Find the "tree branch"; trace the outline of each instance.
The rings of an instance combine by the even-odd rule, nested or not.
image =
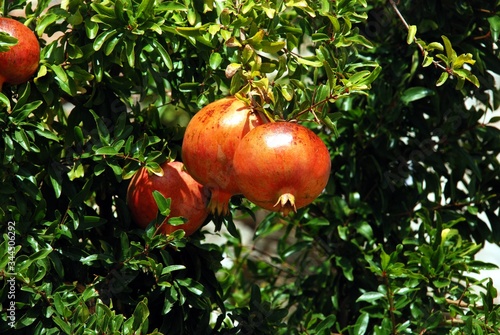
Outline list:
[[[393,0],[389,0],[390,4],[400,20],[408,31],[410,28],[410,26],[405,19],[402,14],[399,10],[397,6],[397,3]],[[449,73],[450,71],[444,66],[437,61],[433,60],[432,63],[437,67],[444,71]],[[413,42],[417,45],[420,50],[422,55],[425,57],[426,52],[421,44],[417,43],[417,38],[415,37]]]

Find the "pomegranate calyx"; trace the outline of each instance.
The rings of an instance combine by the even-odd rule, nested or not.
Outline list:
[[[279,211],[285,216],[287,216],[292,210],[296,212],[295,198],[292,194],[288,193],[285,193],[280,196],[278,200],[275,204],[274,207],[278,206],[281,210]]]
[[[220,190],[213,190],[212,188],[210,200],[208,205],[208,209],[211,213],[216,215],[225,216],[229,214],[229,202],[232,195],[230,193],[224,192]]]

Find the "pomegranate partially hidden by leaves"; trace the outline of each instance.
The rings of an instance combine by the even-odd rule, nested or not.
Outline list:
[[[0,52],[0,91],[1,91],[3,83],[7,83],[17,85],[28,81],[38,68],[40,57],[40,48],[38,40],[33,31],[20,22],[10,18],[0,17],[0,31],[12,36],[18,40],[17,44],[11,47],[8,51]]]
[[[199,229],[208,215],[207,202],[208,204],[208,197],[202,185],[196,182],[184,169],[183,163],[179,162],[166,162],[161,165],[163,172],[163,176],[159,176],[143,168],[136,173],[129,184],[127,194],[127,204],[131,212],[134,221],[139,227],[144,228],[155,218],[158,212],[158,207],[153,195],[153,191],[157,190],[166,198],[171,198],[170,212],[163,223],[159,226],[159,231],[165,234],[169,234],[176,230],[181,229],[185,230],[185,236],[189,236]],[[174,226],[168,223],[168,218],[181,217],[187,221],[182,225]]]
[[[182,147],[182,158],[187,170],[193,178],[212,191],[209,206],[210,212],[225,215],[229,212],[228,206],[231,196],[241,193],[234,179],[233,162],[234,153],[239,142],[249,131],[260,125],[265,124],[260,115],[244,102],[234,97],[227,97],[211,103],[200,110],[191,120],[186,129]]]
[[[328,181],[331,169],[331,160],[327,147],[313,131],[299,124],[287,122],[274,122],[257,127],[247,134],[238,145],[233,161],[237,184],[245,197],[256,205],[272,211],[281,212],[285,215],[309,204],[320,195]]]

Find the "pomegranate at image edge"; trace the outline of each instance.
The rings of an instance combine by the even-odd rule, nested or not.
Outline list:
[[[14,85],[18,85],[29,80],[38,68],[40,57],[40,48],[38,40],[33,31],[20,22],[10,18],[0,17],[0,31],[8,34],[18,39],[17,44],[11,47],[8,51],[0,52],[0,92],[4,83],[8,83]]]
[[[273,122],[255,128],[244,137],[238,146],[233,159],[235,173],[238,186],[246,198],[253,203],[263,208],[271,211],[280,212],[285,215],[309,204],[319,196],[325,187],[329,179],[331,168],[331,161],[328,149],[321,139],[311,130],[297,123],[283,122]]]
[[[265,123],[264,119],[246,103],[235,97],[227,97],[208,104],[193,116],[185,131],[182,148],[182,158],[187,170],[193,178],[210,190],[211,194],[209,209],[212,213],[226,215],[229,211],[229,201],[232,196],[241,193],[235,181],[233,166],[233,158],[237,145],[244,136],[253,129]]]
[[[166,198],[171,198],[170,214],[165,220],[159,228],[159,232],[165,234],[169,234],[179,229],[185,230],[185,236],[191,235],[201,227],[209,213],[207,207],[208,197],[202,185],[197,182],[184,170],[184,166],[182,162],[173,161],[175,162],[166,162],[161,165],[163,172],[163,176],[159,176],[153,173],[148,172],[146,168],[141,168],[133,177],[128,187],[127,194],[127,204],[131,212],[134,222],[141,228],[146,228],[149,223],[157,217],[158,207],[152,194],[154,190],[158,191]],[[170,217],[183,217],[188,221],[183,224],[178,226],[173,226],[167,223]]]

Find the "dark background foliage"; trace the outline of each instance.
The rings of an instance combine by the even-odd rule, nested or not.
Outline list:
[[[0,220],[4,239],[0,245],[1,309],[0,332],[7,334],[478,334],[500,333],[500,311],[494,300],[498,293],[488,278],[478,280],[469,275],[495,266],[474,260],[485,241],[500,244],[499,175],[500,132],[489,115],[500,106],[500,95],[493,76],[500,73],[498,43],[500,26],[499,1],[299,1],[96,1],[68,0],[57,6],[41,0],[36,7],[20,0],[2,2],[3,15],[15,16],[37,32],[43,50],[39,70],[32,81],[18,86],[5,85],[0,97],[1,159]],[[184,127],[192,115],[209,102],[232,93],[246,97],[256,92],[255,103],[277,118],[296,119],[316,131],[330,148],[333,172],[326,190],[313,204],[288,217],[261,212],[241,197],[234,197],[229,218],[209,217],[203,230],[186,239],[180,231],[169,236],[155,235],[154,222],[144,231],[135,227],[124,201],[129,178],[143,165],[154,172],[165,159],[179,159]],[[210,241],[221,234],[225,238],[218,244]],[[251,225],[251,241],[245,235]]]

